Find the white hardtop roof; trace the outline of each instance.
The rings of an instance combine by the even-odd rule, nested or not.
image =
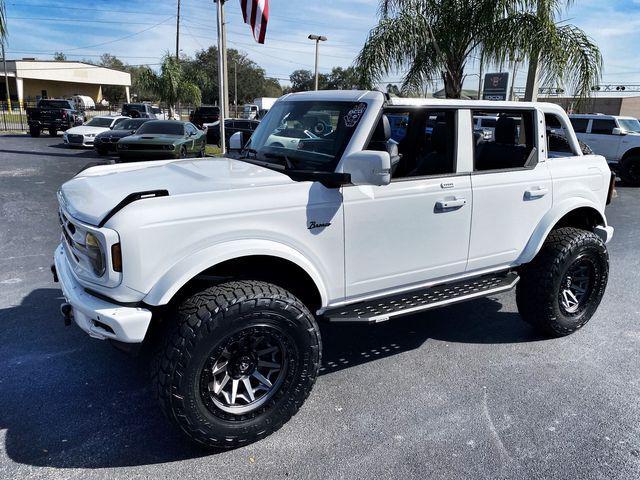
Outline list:
[[[462,100],[427,98],[409,98],[393,97],[389,98],[383,93],[379,91],[355,90],[321,90],[315,91],[299,92],[285,95],[279,100],[294,101],[369,101],[383,98],[387,100],[387,105],[398,106],[413,106],[436,107],[453,107],[476,110],[507,109],[525,109],[538,108],[545,112],[559,114],[565,113],[563,109],[557,104],[545,102],[518,102],[475,100]]]
[[[614,115],[594,113],[592,114],[572,114],[568,116],[571,118],[575,118],[598,119],[616,119],[633,120],[637,118],[629,116]]]

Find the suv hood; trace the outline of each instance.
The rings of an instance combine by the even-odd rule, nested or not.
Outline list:
[[[287,175],[259,166],[228,158],[212,158],[199,160],[170,160],[136,163],[96,166],[83,171],[62,186],[59,193],[60,200],[67,212],[78,220],[96,226],[115,207],[130,194],[158,190],[168,190],[169,196],[226,191],[236,189],[258,188],[266,186],[294,183]]]

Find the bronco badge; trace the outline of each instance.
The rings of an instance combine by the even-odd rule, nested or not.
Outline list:
[[[308,229],[311,230],[317,228],[322,228],[327,227],[331,225],[331,223],[318,223],[315,221],[310,221],[309,224]]]

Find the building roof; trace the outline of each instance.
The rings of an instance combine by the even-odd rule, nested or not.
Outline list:
[[[23,59],[21,60],[7,60],[7,72],[8,76],[26,79],[31,79],[66,82],[103,85],[131,86],[131,75],[126,72],[77,61],[66,61]]]

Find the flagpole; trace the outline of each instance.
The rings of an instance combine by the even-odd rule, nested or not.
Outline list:
[[[226,50],[224,43],[223,26],[223,6],[224,0],[214,0],[217,6],[217,12],[218,58],[218,70],[219,92],[219,97],[220,119],[219,123],[220,135],[220,146],[222,154],[226,154],[225,119],[227,117],[225,95],[226,90],[225,85],[226,81],[224,63],[224,53]]]

